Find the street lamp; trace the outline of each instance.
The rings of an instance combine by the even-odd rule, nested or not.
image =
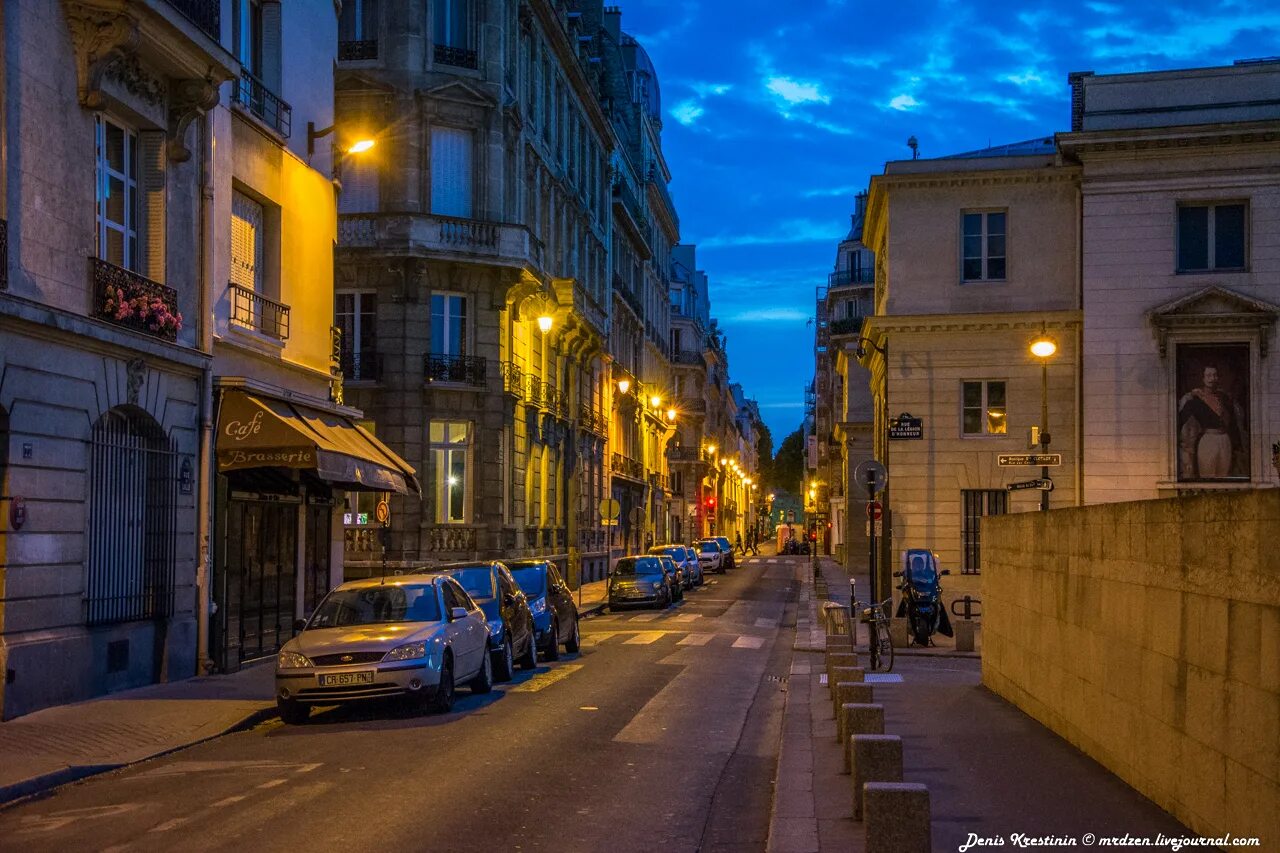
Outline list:
[[[617,385],[620,393],[624,395],[627,394],[630,387],[630,381],[627,379],[622,379],[617,382]]]
[[[543,334],[549,333],[553,326],[553,317],[548,314],[544,314],[537,317],[537,323],[540,330]]]
[[[1046,454],[1050,443],[1048,428],[1047,369],[1049,361],[1057,351],[1057,343],[1048,333],[1043,323],[1041,332],[1031,343],[1029,347],[1031,354],[1040,360],[1042,368],[1041,399],[1041,414],[1039,428],[1039,442],[1041,454]],[[1050,477],[1048,466],[1041,466],[1041,488],[1040,511],[1049,510],[1049,490],[1042,485]]]
[[[308,157],[314,154],[316,141],[335,132],[336,124],[317,130],[313,122],[308,122],[307,131],[307,149]],[[347,147],[344,153],[349,154],[356,154],[366,152],[375,146],[375,139],[368,137],[360,137]]]

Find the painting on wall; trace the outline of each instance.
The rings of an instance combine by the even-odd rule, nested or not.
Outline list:
[[[1177,476],[1179,481],[1204,481],[1249,480],[1251,467],[1249,432],[1250,418],[1249,381],[1250,347],[1243,343],[1220,344],[1180,344],[1176,351],[1177,395],[1176,433],[1178,446]]]

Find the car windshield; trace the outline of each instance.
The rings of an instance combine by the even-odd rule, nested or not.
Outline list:
[[[528,597],[534,598],[544,595],[546,582],[546,571],[544,566],[536,565],[520,566],[510,566],[511,573],[520,587]]]
[[[668,556],[663,556],[661,559],[664,566],[670,571],[675,571],[675,565],[673,560]]]
[[[726,537],[718,537],[716,541],[720,544],[723,550],[730,550],[731,547],[729,539]]]
[[[666,546],[651,549],[650,554],[667,556],[679,559],[681,558],[681,549],[675,546]]]
[[[613,574],[620,575],[633,575],[656,574],[661,572],[661,566],[656,557],[648,558],[624,557],[618,561]]]
[[[700,550],[705,553],[709,552],[714,553],[721,551],[719,544],[709,540],[704,542],[700,543]]]
[[[451,576],[475,599],[494,598],[493,576],[490,566],[479,566],[477,567],[457,569],[450,572]]]
[[[441,616],[434,585],[381,585],[380,586],[337,589],[329,593],[316,610],[306,626],[306,630],[401,622],[429,622],[440,621]]]

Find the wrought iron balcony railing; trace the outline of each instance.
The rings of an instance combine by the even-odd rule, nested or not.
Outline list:
[[[340,363],[343,376],[346,381],[380,381],[382,376],[383,357],[381,353],[370,351],[354,351],[342,350],[340,357]]]
[[[433,354],[428,353],[424,359],[424,375],[427,383],[451,383],[468,385],[481,388],[486,387],[487,377],[487,359],[480,357]]]
[[[290,307],[267,297],[249,288],[233,282],[229,284],[229,292],[231,299],[231,318],[233,322],[283,341],[288,339],[290,331]]]
[[[168,0],[169,4],[216,42],[220,40],[220,10],[221,4],[220,0]]]
[[[874,270],[865,268],[838,270],[829,274],[828,279],[828,287],[837,287],[862,284],[874,284]]]
[[[433,60],[435,64],[474,69],[478,68],[478,58],[475,50],[447,45],[433,44]]]
[[[620,453],[614,452],[612,455],[612,470],[615,474],[619,474],[635,480],[643,481],[645,478],[644,466],[640,461],[629,458]]]
[[[864,318],[860,316],[856,317],[846,318],[833,321],[830,325],[830,331],[832,335],[854,335],[860,333],[863,323]]]
[[[667,454],[669,460],[678,462],[699,461],[702,455],[697,447],[689,447],[677,446],[668,449]]]
[[[672,353],[671,359],[673,363],[683,365],[689,365],[702,366],[705,362],[702,351],[678,350]]]
[[[288,138],[291,132],[291,106],[270,90],[260,79],[246,71],[242,71],[240,79],[233,90],[236,103],[244,107],[283,137]]]
[[[501,365],[503,380],[503,391],[519,399],[524,397],[525,375],[521,367],[511,362],[504,361]]]
[[[354,40],[340,41],[338,47],[338,61],[353,61],[374,60],[378,58],[378,41],[374,39],[366,39],[364,40]]]
[[[173,341],[182,326],[182,318],[177,308],[177,291],[133,272],[97,258],[91,258],[91,271],[94,295],[93,315],[114,324],[165,340]],[[7,271],[7,256],[3,266]]]

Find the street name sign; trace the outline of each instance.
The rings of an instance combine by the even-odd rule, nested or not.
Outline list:
[[[923,440],[923,420],[904,412],[890,422],[887,436],[891,440]]]
[[[999,454],[998,459],[998,465],[1002,467],[1033,466],[1059,466],[1063,463],[1061,454]]]
[[[1033,480],[1013,483],[1005,487],[1010,491],[1015,491],[1031,489],[1039,489],[1045,491],[1052,491],[1054,487],[1052,479],[1043,478]]]

